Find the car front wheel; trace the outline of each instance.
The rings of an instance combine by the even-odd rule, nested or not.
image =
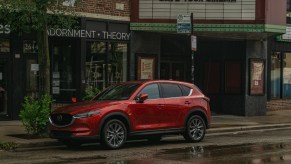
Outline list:
[[[186,129],[184,135],[184,137],[187,141],[192,142],[198,142],[202,140],[204,138],[206,130],[206,126],[204,121],[200,116],[196,115],[194,115],[189,118],[186,125]]]
[[[121,147],[125,142],[127,138],[127,130],[123,122],[119,120],[115,119],[108,121],[105,125],[102,131],[101,142],[103,145],[110,149],[116,149]]]

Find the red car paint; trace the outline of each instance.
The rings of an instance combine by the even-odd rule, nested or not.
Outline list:
[[[137,136],[161,136],[165,134],[186,134],[185,129],[187,129],[187,122],[191,116],[196,115],[203,119],[205,126],[201,128],[209,128],[210,124],[210,111],[209,98],[204,95],[195,85],[184,82],[168,80],[154,80],[150,81],[140,81],[120,83],[111,87],[125,86],[129,88],[134,88],[120,92],[118,96],[123,94],[127,95],[119,99],[105,100],[101,100],[100,96],[104,95],[110,98],[110,94],[106,95],[106,93],[110,91],[110,87],[101,92],[93,99],[89,101],[77,103],[59,108],[51,112],[49,129],[51,133],[51,137],[64,141],[72,141],[69,143],[74,143],[75,140],[86,142],[92,139],[100,140],[104,140],[105,132],[101,133],[104,127],[110,120],[118,120],[122,122],[126,128],[126,134],[125,138]],[[138,102],[137,98],[142,92],[140,91],[150,92],[144,96],[149,96],[149,98],[143,101]],[[183,95],[176,97],[170,97],[173,92]],[[118,143],[117,145],[110,148],[119,148]],[[203,130],[203,136],[199,140],[203,139],[205,133]],[[151,87],[157,87],[157,89],[151,89]],[[119,93],[118,88],[117,91],[112,93]],[[144,89],[148,85],[148,90]],[[152,94],[153,91],[157,94]],[[95,100],[99,97],[100,100]],[[150,97],[159,96],[154,98]]]

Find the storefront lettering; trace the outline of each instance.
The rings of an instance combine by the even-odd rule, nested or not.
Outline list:
[[[11,30],[10,29],[10,25],[4,25],[0,24],[0,34],[10,34]]]
[[[236,2],[236,0],[158,0],[164,2],[166,1],[167,2]]]
[[[128,33],[114,32],[103,32],[104,38],[106,39],[110,39],[117,40],[115,39],[120,40],[129,40],[130,34]]]
[[[103,39],[122,40],[129,40],[130,38],[130,33],[118,32],[99,31],[89,30],[85,30],[67,29],[50,29],[48,30],[48,34],[49,36],[68,37],[87,38],[95,39],[93,38]]]

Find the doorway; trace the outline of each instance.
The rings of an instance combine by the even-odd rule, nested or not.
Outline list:
[[[55,42],[52,46],[52,91],[53,99],[57,102],[67,103],[72,101],[72,98],[76,97],[77,93],[76,80],[77,76],[76,69],[77,64],[76,61],[76,52],[75,45],[71,42],[73,41],[68,41],[64,42]]]
[[[185,64],[181,62],[161,62],[160,69],[160,79],[167,80],[173,80],[186,81],[185,72]]]
[[[8,72],[9,67],[9,63],[7,58],[4,58],[0,56],[0,116],[3,117],[8,117],[8,88],[9,83],[8,78],[9,74],[8,76],[9,70]]]

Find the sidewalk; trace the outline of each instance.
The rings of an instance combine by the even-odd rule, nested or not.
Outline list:
[[[229,115],[218,115],[212,116],[211,128],[207,130],[207,135],[219,135],[229,133],[234,133],[251,130],[259,130],[270,129],[275,130],[279,128],[284,128],[291,127],[291,110],[282,110],[278,111],[269,111],[266,116],[261,116],[245,117]],[[55,145],[60,145],[56,140],[48,138],[34,139],[26,139],[23,137],[26,133],[22,125],[21,121],[0,121],[0,142],[14,142],[18,144],[18,147],[39,147]]]

